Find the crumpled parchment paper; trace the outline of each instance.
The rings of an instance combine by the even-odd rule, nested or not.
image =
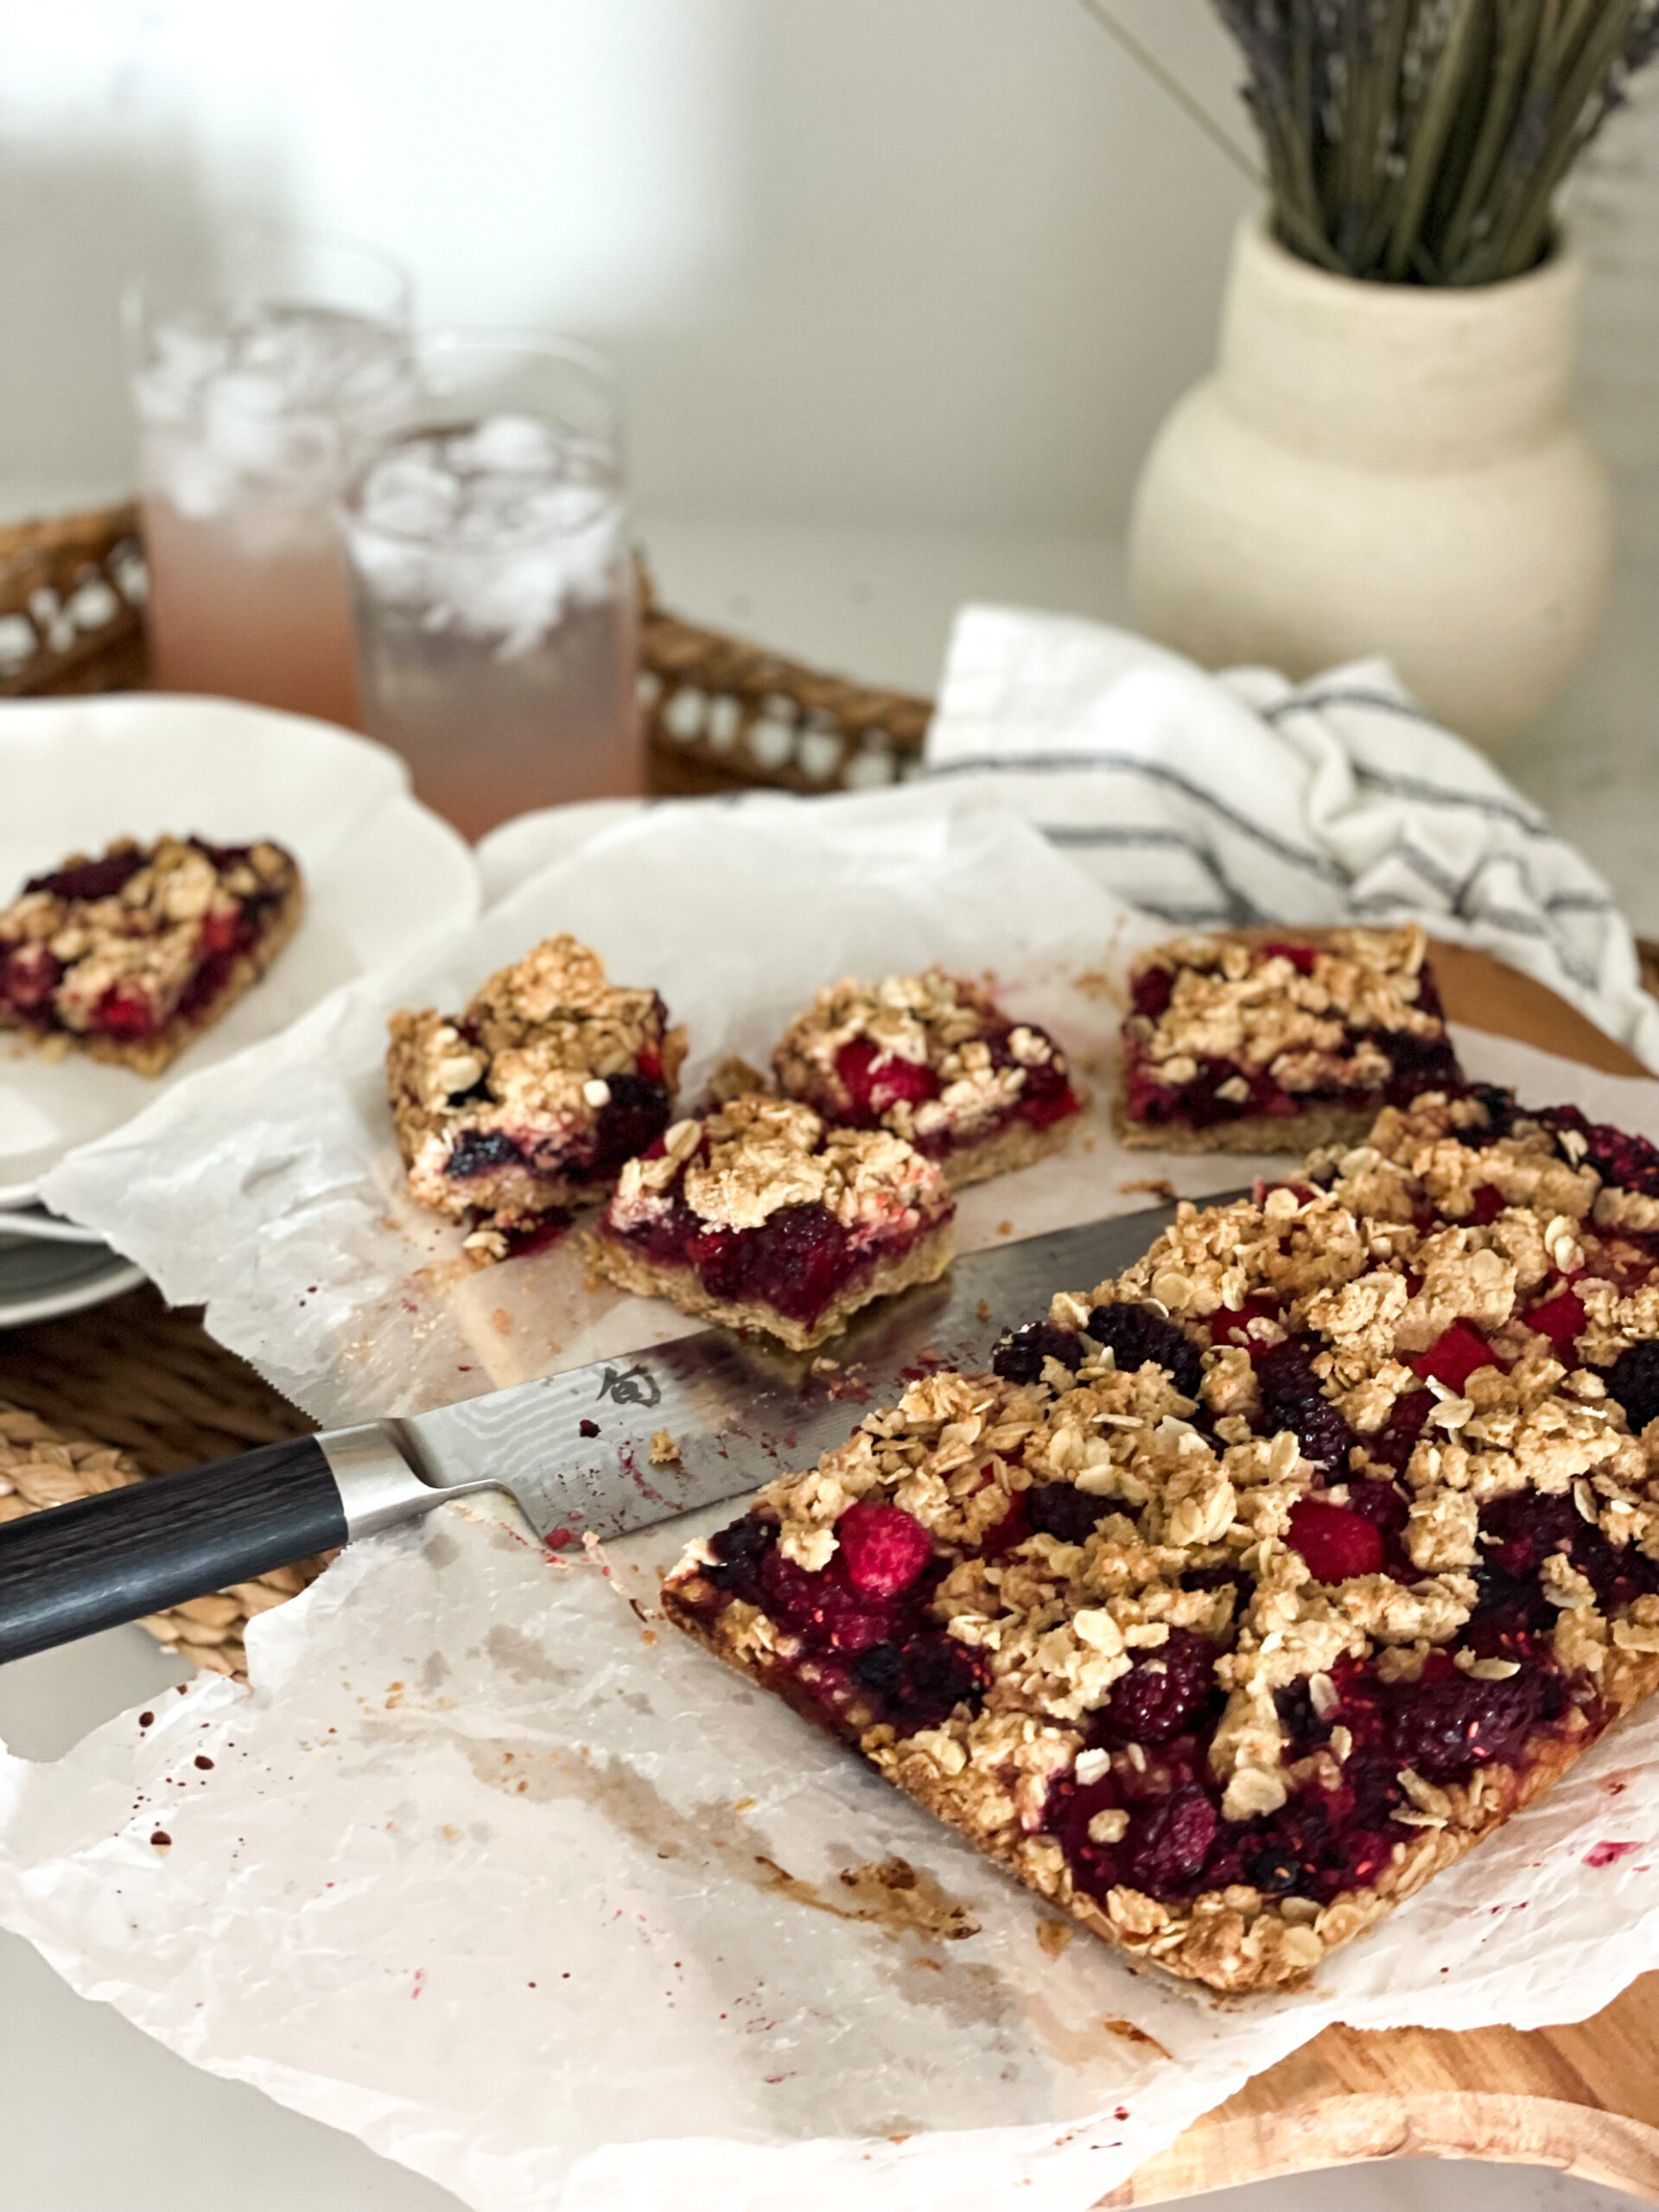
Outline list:
[[[1615,1730],[1560,1787],[1293,1997],[1221,2000],[1130,1966],[1062,1921],[831,1743],[653,1618],[658,1571],[731,1508],[641,1533],[594,1560],[547,1560],[506,1506],[461,1509],[354,1548],[302,1599],[250,1626],[251,1690],[212,1677],[111,1723],[49,1766],[0,1756],[0,1923],[30,1937],[64,1976],[194,2061],[347,2130],[491,2212],[658,2212],[661,2204],[838,2212],[851,2192],[874,2212],[994,2212],[1020,2187],[1042,2212],[1080,2212],[1199,2114],[1327,2024],[1533,2025],[1591,2014],[1659,1959],[1659,1712]],[[411,976],[456,1001],[488,963],[560,924],[589,933],[627,977],[660,976],[706,1063],[729,1047],[754,1050],[823,974],[929,957],[995,969],[1033,1008],[1111,1021],[1069,977],[1120,958],[1135,928],[1014,824],[933,801],[932,843],[878,808],[739,810],[682,827],[663,809],[515,892],[477,932]],[[377,1000],[354,990],[315,1019],[334,1056],[318,1069],[289,1039],[264,1049],[266,1085],[238,1062],[163,1103],[142,1131],[77,1161],[75,1211],[157,1266],[173,1296],[213,1295],[213,1319],[317,1411],[347,1417],[442,1391],[465,1328],[438,1291],[396,1322],[410,1263],[372,1138]],[[1461,1037],[1472,1071],[1659,1135],[1659,1086],[1591,1075],[1521,1047]],[[1023,1231],[1108,1208],[1124,1167],[1096,1148],[983,1194]],[[352,1275],[378,1267],[381,1336],[358,1351]],[[683,927],[648,964],[640,868]],[[577,1341],[637,1341],[653,1309],[620,1304]],[[772,915],[773,887],[810,858],[818,890]],[[727,864],[676,869],[676,849],[706,835]]]

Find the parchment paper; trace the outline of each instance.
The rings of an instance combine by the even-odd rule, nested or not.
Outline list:
[[[29,1936],[78,1990],[108,2001],[183,2056],[346,2129],[492,2212],[803,2208],[992,2212],[1018,2187],[1044,2212],[1079,2212],[1200,2113],[1329,2023],[1529,2025],[1589,2015],[1659,1959],[1659,1713],[1618,1729],[1554,1792],[1293,1998],[1221,2001],[1130,1967],[1056,1917],[842,1751],[653,1619],[658,1571],[728,1510],[637,1535],[599,1560],[549,1562],[502,1508],[462,1511],[356,1547],[301,1599],[251,1625],[251,1691],[212,1677],[110,1724],[54,1766],[0,1757],[0,1923]],[[893,813],[744,808],[711,825],[728,863],[711,874],[675,869],[690,830],[660,810],[524,888],[428,975],[452,998],[554,918],[590,932],[630,977],[664,973],[671,1002],[696,1020],[701,1058],[760,1040],[823,973],[926,956],[991,966],[1084,1020],[1096,1002],[1064,981],[1085,946],[1135,932],[1025,833],[974,808],[943,812],[918,868],[914,823],[884,846]],[[432,1344],[460,1327],[441,1294],[353,1357],[350,1270],[334,1271],[322,1313],[276,1298],[325,1255],[332,1224],[356,1267],[408,1268],[362,1153],[374,1116],[367,1055],[378,1006],[356,991],[327,1013],[333,1075],[319,1078],[288,1041],[264,1051],[277,1109],[230,1068],[200,1079],[188,1122],[169,1100],[149,1135],[77,1163],[77,1211],[142,1249],[176,1297],[212,1279],[218,1325],[231,1324],[319,1411],[369,1411],[389,1381],[414,1403],[449,1380]],[[1521,1047],[1459,1038],[1473,1071],[1659,1134],[1659,1085],[1594,1076]],[[1022,1230],[1122,1179],[1099,1141],[1057,1192],[1038,1173],[992,1188]],[[770,886],[802,866],[809,846],[822,895],[806,934],[766,924]],[[652,969],[632,906],[643,868],[683,930]],[[231,1223],[249,1289],[206,1244],[216,1211]],[[899,1857],[920,1877],[909,1893],[884,1889],[870,1871]],[[1032,899],[1042,899],[1048,945],[1020,935]],[[314,1144],[299,1112],[304,1099],[329,1118]],[[648,1309],[606,1317],[630,1341]]]

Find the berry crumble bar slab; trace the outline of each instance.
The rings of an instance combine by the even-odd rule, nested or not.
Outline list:
[[[796,1102],[753,1093],[734,1098],[705,1118],[682,1120],[642,1158],[630,1161],[588,1248],[598,1271],[626,1290],[666,1298],[683,1312],[734,1328],[766,1331],[794,1350],[806,1350],[842,1332],[853,1314],[873,1300],[939,1277],[952,1258],[953,1197],[939,1167],[893,1133],[839,1128]]]
[[[1384,1109],[1363,1145],[1315,1154],[1301,1178],[1228,1205],[1184,1205],[1141,1262],[1002,1339],[989,1373],[929,1375],[810,1470],[771,1484],[739,1521],[690,1549],[664,1583],[669,1615],[712,1651],[858,1749],[890,1780],[1109,1943],[1226,1992],[1293,1986],[1553,1783],[1607,1726],[1659,1684],[1659,1150],[1562,1109],[1527,1115],[1491,1090]]]
[[[1462,1084],[1420,927],[1340,930],[1300,938],[1262,930],[1178,939],[1141,956],[1131,970],[1132,1008],[1123,1027],[1124,1074],[1114,1122],[1122,1143],[1170,1151],[1300,1152],[1317,1143],[1359,1141],[1381,1106]]]
[[[791,1023],[772,1057],[780,1089],[830,1120],[852,1128],[889,1129],[939,1163],[954,1188],[1032,1164],[1065,1144],[1084,1103],[1060,1046],[1041,1027],[1013,1020],[979,985],[932,969],[869,985],[846,979],[821,989],[812,1007]]]
[[[399,1011],[391,1017],[387,1074],[392,1116],[411,1193],[420,1204],[465,1224],[464,1249],[473,1265],[485,1266],[522,1253],[565,1229],[572,1205],[607,1191],[626,1161],[658,1139],[671,1120],[686,1040],[654,990],[611,985],[600,957],[564,934],[547,940],[483,983],[461,1014]]]
[[[78,855],[27,882],[21,895],[0,912],[0,1031],[14,1032],[51,1057],[74,1052],[157,1076],[258,982],[292,935],[304,909],[301,872],[291,854],[269,840],[236,847],[165,835],[149,844],[118,839],[98,858]]]

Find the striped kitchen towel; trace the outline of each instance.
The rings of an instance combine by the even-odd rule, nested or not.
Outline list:
[[[1435,723],[1411,700],[1385,661],[1359,662],[1298,685],[1256,668],[1216,676],[1135,636],[1080,620],[972,605],[957,616],[925,760],[931,776],[995,773],[1009,801],[1119,896],[1182,929],[1273,921],[1311,925],[1420,919],[1440,936],[1484,947],[1558,991],[1659,1070],[1659,1004],[1642,988],[1633,936],[1604,880],[1481,753]]]

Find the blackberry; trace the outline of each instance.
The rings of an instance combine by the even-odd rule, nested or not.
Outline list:
[[[1165,1643],[1116,1681],[1103,1716],[1108,1732],[1115,1737],[1144,1745],[1161,1745],[1190,1730],[1209,1707],[1220,1702],[1214,1669],[1216,1646],[1192,1630],[1176,1628]]]
[[[1638,1434],[1659,1415],[1659,1341],[1649,1340],[1631,1345],[1620,1353],[1606,1376],[1608,1392],[1623,1405],[1631,1433]]]
[[[1308,1341],[1293,1337],[1269,1349],[1258,1364],[1257,1372],[1262,1395],[1265,1429],[1271,1433],[1287,1428],[1296,1436],[1304,1456],[1315,1464],[1339,1472],[1346,1468],[1348,1453],[1355,1440],[1351,1427],[1333,1403],[1324,1395],[1313,1366]]]
[[[1181,1395],[1196,1400],[1199,1393],[1202,1372],[1200,1351],[1175,1323],[1154,1314],[1148,1307],[1128,1302],[1094,1307],[1086,1324],[1088,1336],[1113,1351],[1118,1368],[1133,1373],[1147,1362],[1166,1370]]]
[[[1046,1533],[1067,1544],[1082,1544],[1110,1508],[1109,1501],[1079,1491],[1068,1482],[1037,1485],[1026,1494],[1030,1529],[1034,1532]]]
[[[1052,1357],[1070,1371],[1076,1372],[1082,1363],[1084,1349],[1077,1336],[1052,1324],[1039,1321],[1029,1324],[1002,1337],[991,1355],[992,1370],[1001,1378],[1019,1386],[1040,1382],[1045,1360]]]

